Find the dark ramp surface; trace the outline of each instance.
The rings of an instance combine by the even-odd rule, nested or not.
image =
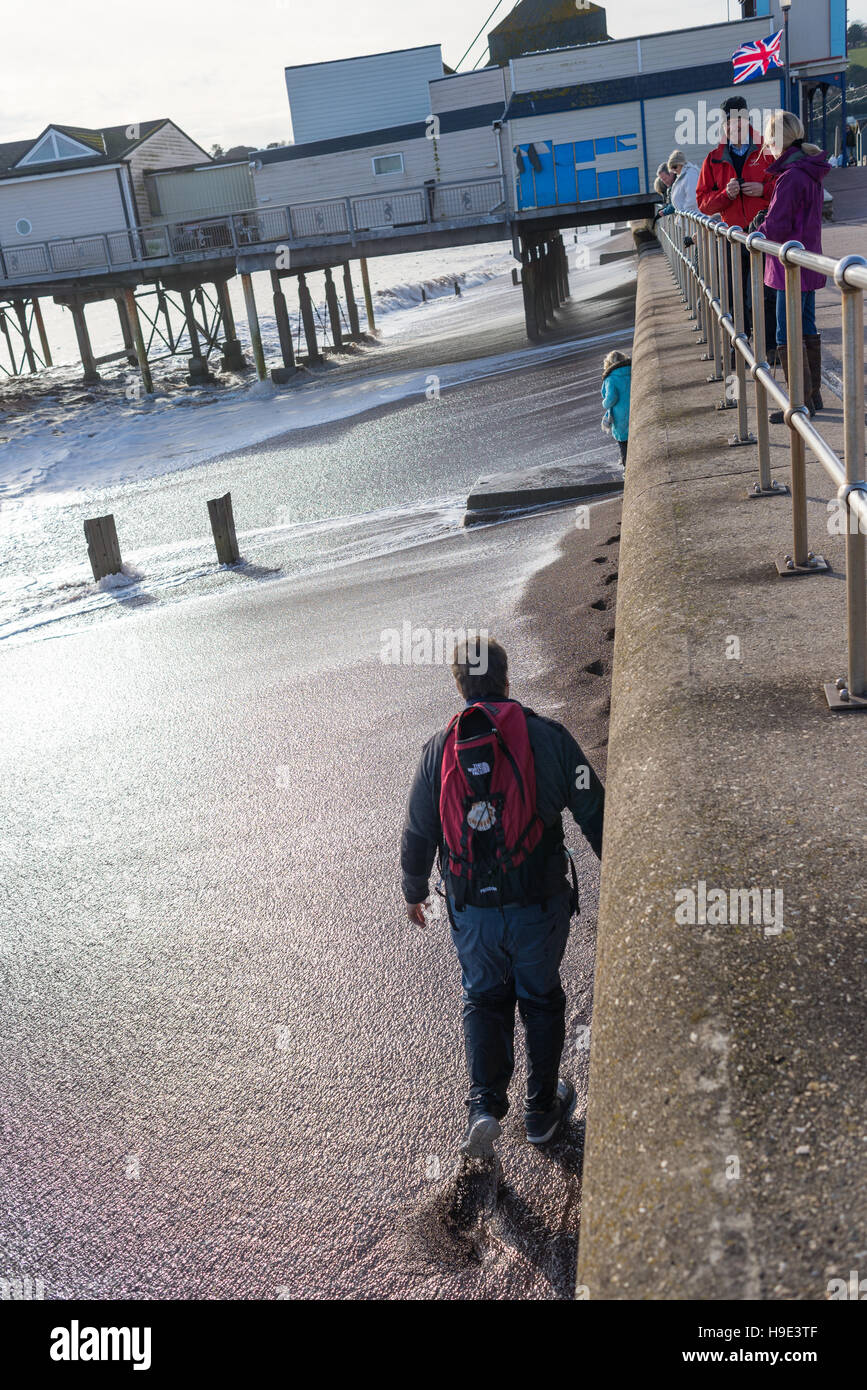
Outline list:
[[[5,733],[0,752],[3,833],[2,972],[6,1039],[2,1094],[1,1276],[42,1278],[49,1298],[569,1298],[574,1279],[597,863],[573,825],[567,838],[579,849],[584,911],[570,941],[565,968],[569,997],[566,1069],[583,1098],[566,1139],[538,1153],[521,1141],[519,1075],[501,1154],[503,1173],[455,1174],[464,1084],[457,966],[444,919],[422,932],[404,921],[397,880],[397,846],[406,790],[422,742],[456,705],[445,669],[381,663],[381,632],[401,626],[487,624],[514,648],[514,691],[549,713],[550,665],[530,619],[514,616],[522,578],[573,520],[561,513],[457,535],[420,550],[313,581],[249,583],[243,590],[148,610],[61,639],[5,649],[0,668]]]

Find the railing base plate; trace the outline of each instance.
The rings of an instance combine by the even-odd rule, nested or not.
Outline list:
[[[830,711],[839,712],[867,711],[867,697],[862,697],[851,695],[845,700],[841,698],[841,692],[834,683],[825,683],[824,689]]]
[[[803,566],[794,565],[790,566],[785,560],[776,562],[777,573],[782,577],[789,577],[822,573],[830,570],[830,566],[822,556],[817,555],[809,565]]]
[[[723,411],[733,409],[737,409],[737,402],[728,399],[724,399],[716,403],[716,411]]]
[[[787,484],[781,484],[776,487],[766,489],[757,484],[746,495],[749,500],[754,500],[759,498],[789,496],[790,490]]]
[[[745,438],[741,438],[736,435],[729,439],[729,447],[740,447],[748,445],[756,445],[758,441],[755,437],[750,434]]]

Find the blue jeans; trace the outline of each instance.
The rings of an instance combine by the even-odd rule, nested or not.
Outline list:
[[[802,331],[804,336],[817,335],[815,312],[815,291],[802,293]],[[777,344],[784,346],[787,342],[786,295],[784,290],[776,290]]]
[[[527,1111],[548,1111],[554,1104],[565,1033],[565,995],[558,975],[570,929],[570,898],[569,893],[549,899],[545,905],[506,904],[502,909],[467,906],[459,912],[451,901],[452,935],[462,970],[464,1035],[470,1087],[467,1105],[502,1118],[509,1108],[507,1092],[514,1068],[514,1027],[516,1002],[525,1030],[527,1061]]]

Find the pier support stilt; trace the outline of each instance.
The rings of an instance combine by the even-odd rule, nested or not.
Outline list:
[[[134,350],[132,329],[129,322],[125,299],[125,295],[121,293],[115,299],[124,348],[127,358],[127,362],[131,365],[136,365],[138,360]]]
[[[221,358],[221,367],[227,371],[244,371],[248,366],[237,334],[227,281],[223,280],[215,283],[215,289],[220,310],[223,330],[223,354]]]
[[[553,239],[547,243],[546,256],[548,263],[548,280],[550,291],[552,314],[558,310],[561,304],[560,285],[554,243]]]
[[[177,342],[173,331],[169,301],[165,291],[162,286],[159,286],[157,291],[158,299],[158,311],[162,313],[165,324],[165,330],[168,343],[172,354],[176,353],[177,347]]]
[[[563,302],[567,301],[570,297],[569,270],[568,254],[561,234],[559,238],[559,251],[561,272],[563,291]]]
[[[270,270],[275,317],[283,362],[283,366],[271,370],[271,377],[274,382],[283,384],[296,374],[297,369],[294,352],[291,329],[286,301],[279,273],[275,270]]]
[[[336,350],[343,346],[343,336],[338,299],[331,268],[325,268],[325,285],[326,299],[331,327],[333,345]]]
[[[563,292],[562,277],[559,256],[559,248],[558,244],[559,238],[554,237],[549,245],[549,252],[551,263],[551,280],[553,289],[555,308],[559,309],[563,302]]]
[[[359,317],[352,279],[350,262],[346,261],[343,270],[344,288],[346,299],[351,338],[356,341],[361,337]]]
[[[541,335],[536,309],[537,298],[535,283],[535,267],[531,247],[522,242],[521,250],[522,262],[521,282],[527,335],[531,341],[538,341]]]
[[[545,315],[549,324],[553,323],[556,309],[555,289],[553,281],[551,252],[549,243],[544,243],[541,248],[542,276],[543,291],[545,306]]]
[[[368,263],[366,258],[360,258],[360,266],[365,302],[366,313],[368,325],[368,331],[372,334],[376,332],[376,328],[373,301],[369,277]]]
[[[137,362],[145,392],[151,396],[154,390],[152,376],[137,306],[134,288],[128,288],[124,291],[123,303]]]
[[[101,379],[97,370],[86,322],[84,304],[77,300],[70,303],[70,308],[72,315],[80,356],[84,372],[84,382],[97,382]]]
[[[542,246],[537,244],[532,248],[533,262],[533,282],[535,294],[536,317],[540,333],[542,333],[547,329],[549,321],[545,280],[545,270]]]
[[[12,377],[18,376],[16,358],[12,341],[6,313],[1,307],[0,309],[0,330],[5,338],[10,362],[10,373]]]
[[[14,306],[20,329],[21,336],[28,367],[31,374],[37,374],[37,365],[33,350],[27,321],[26,306],[25,302],[21,300],[15,300]]]
[[[53,366],[53,361],[46,331],[40,303],[38,298],[34,298],[32,302],[33,308],[33,316],[39,335],[44,362],[47,367]]]
[[[251,275],[245,272],[241,272],[241,279],[244,296],[247,319],[257,376],[261,380],[267,380],[267,373],[259,321]]]
[[[214,379],[209,369],[207,359],[202,355],[191,291],[187,289],[182,289],[181,294],[188,334],[190,339],[191,353],[189,360],[188,383],[192,385],[206,384]]]
[[[298,275],[298,285],[299,301],[307,348],[307,362],[317,362],[321,360],[313,311],[312,300],[304,272]]]

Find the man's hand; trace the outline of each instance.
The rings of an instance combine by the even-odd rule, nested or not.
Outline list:
[[[427,926],[426,908],[429,907],[430,900],[428,898],[425,902],[416,904],[407,904],[407,916],[409,921],[418,926],[423,928]]]
[[[743,183],[742,191],[745,195],[751,197],[761,197],[764,192],[764,187],[762,183],[755,181]]]
[[[725,190],[730,199],[732,200],[738,196],[740,192],[740,185],[737,179],[732,178],[726,186]]]

